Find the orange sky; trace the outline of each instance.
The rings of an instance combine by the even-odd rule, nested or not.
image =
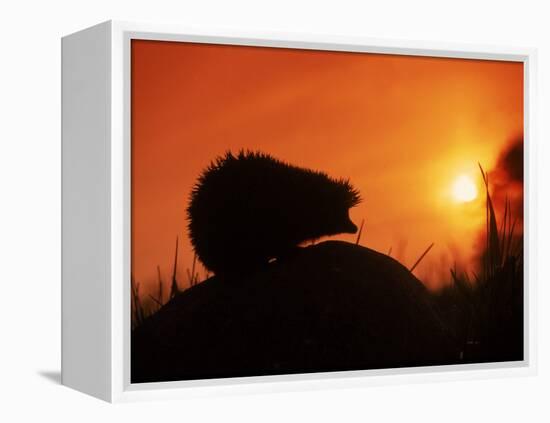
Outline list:
[[[171,273],[176,235],[180,237],[179,282],[186,284],[186,268],[191,266],[193,254],[186,233],[185,211],[190,190],[198,174],[213,158],[229,149],[258,149],[296,165],[322,170],[336,177],[348,177],[361,192],[364,202],[350,212],[357,226],[365,219],[361,244],[385,253],[392,247],[392,255],[409,268],[430,243],[436,244],[414,273],[429,286],[436,287],[448,274],[448,267],[455,261],[470,267],[477,237],[485,221],[484,204],[481,198],[468,203],[458,203],[450,196],[454,178],[465,173],[480,184],[478,161],[488,170],[494,165],[499,153],[511,139],[523,133],[523,67],[522,63],[231,46],[133,40],[132,49],[132,273],[146,293],[156,282],[156,265],[160,266],[163,278],[167,284]],[[335,238],[354,241],[355,234]]]

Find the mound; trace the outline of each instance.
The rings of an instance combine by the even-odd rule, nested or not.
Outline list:
[[[329,241],[298,250],[294,255],[244,279],[228,281],[214,277],[180,294],[132,333],[131,383],[213,378],[404,367],[450,363],[454,360],[444,331],[431,306],[428,293],[422,284],[401,264],[387,256],[366,248],[343,242]]]

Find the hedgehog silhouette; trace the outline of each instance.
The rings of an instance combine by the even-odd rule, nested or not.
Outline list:
[[[216,158],[200,175],[191,193],[187,213],[189,236],[196,254],[205,267],[218,275],[242,275],[260,268],[273,259],[279,259],[289,254],[303,242],[341,233],[355,233],[358,227],[349,219],[349,209],[357,205],[361,200],[359,193],[347,179],[335,179],[322,172],[291,165],[262,152],[241,151],[235,155],[230,152]]]

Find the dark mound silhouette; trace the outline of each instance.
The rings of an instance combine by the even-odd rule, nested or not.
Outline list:
[[[298,250],[285,260],[272,263],[253,275],[227,284],[218,277],[214,277],[180,294],[132,332],[131,383],[229,377],[354,370],[444,364],[455,362],[446,334],[432,308],[427,290],[406,268],[388,256],[360,246],[338,241],[329,241]]]
[[[217,274],[243,275],[266,265],[270,259],[282,256],[304,241],[341,233],[355,233],[357,229],[348,216],[348,210],[360,202],[359,194],[347,180],[335,180],[324,173],[290,165],[263,153],[242,151],[235,156],[229,152],[224,156],[217,158],[200,176],[192,192],[188,209],[188,224],[190,239],[198,257],[205,266]]]

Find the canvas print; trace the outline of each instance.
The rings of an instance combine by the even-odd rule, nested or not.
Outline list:
[[[142,40],[131,41],[131,383],[135,383],[517,361],[524,360],[523,170],[524,63],[518,62]]]

